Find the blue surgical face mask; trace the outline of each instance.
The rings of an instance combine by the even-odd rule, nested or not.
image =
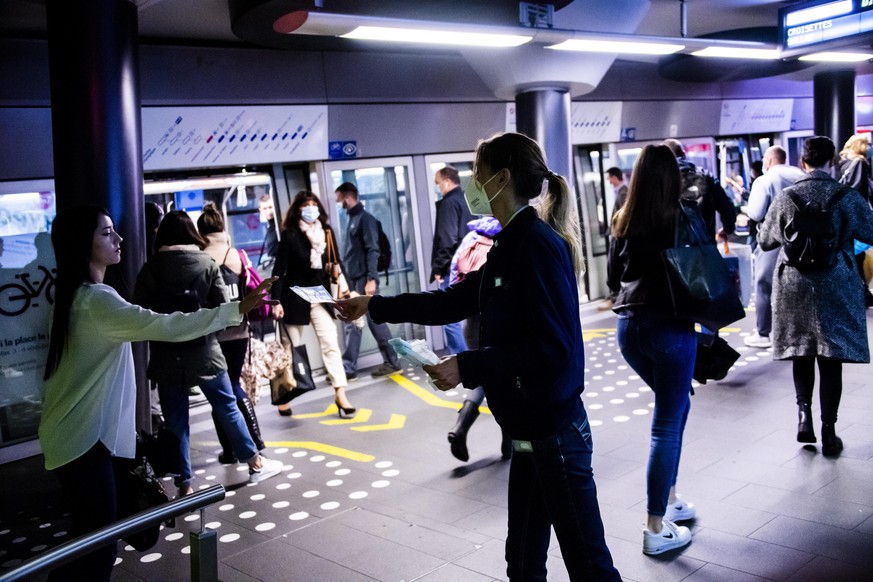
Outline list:
[[[301,209],[301,216],[304,221],[308,223],[313,223],[319,218],[320,214],[319,208],[316,206],[306,206]]]

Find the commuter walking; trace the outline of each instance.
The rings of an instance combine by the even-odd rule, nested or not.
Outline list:
[[[607,248],[611,247],[614,238],[611,232],[611,226],[615,215],[622,207],[626,199],[628,188],[624,180],[624,174],[620,168],[616,167],[612,167],[607,170],[607,180],[614,192],[614,198],[612,210],[610,214],[610,223],[607,232]],[[598,307],[598,311],[608,311],[613,308],[616,295],[619,290],[610,288],[609,295],[604,303]]]
[[[839,176],[838,181],[842,184],[847,185],[858,191],[869,204],[871,200],[871,179],[870,164],[867,158],[869,147],[868,137],[864,135],[853,135],[847,141],[839,155],[840,160],[836,172]],[[867,245],[860,245],[854,255],[859,275],[864,284],[864,291],[865,305],[869,307],[873,306],[873,293],[870,292],[864,268]]]
[[[380,227],[376,218],[365,209],[358,199],[359,195],[357,187],[349,181],[340,185],[335,191],[336,199],[348,213],[348,222],[343,244],[342,257],[346,278],[351,291],[360,295],[373,296],[378,294],[379,285],[377,267],[379,253],[378,232]],[[367,324],[376,341],[384,362],[370,373],[374,377],[381,377],[399,372],[401,368],[398,357],[387,341],[392,337],[388,326],[384,323],[376,323],[367,315]],[[350,379],[357,378],[357,364],[363,330],[352,321],[344,325],[345,350],[342,357],[346,376]]]
[[[464,193],[460,185],[459,171],[449,164],[435,172],[435,184],[441,199],[436,202],[436,216],[432,248],[431,269],[430,282],[436,282],[440,289],[444,289],[450,285],[450,265],[455,252],[468,231],[467,224],[473,217],[468,208],[464,199]],[[448,351],[453,355],[467,350],[464,337],[463,326],[459,321],[444,325]]]
[[[612,226],[615,240],[609,255],[611,286],[619,289],[614,310],[618,313],[617,338],[621,352],[627,362],[653,391],[655,399],[647,477],[647,520],[643,535],[643,554],[654,555],[685,546],[691,541],[691,530],[675,523],[695,518],[695,507],[675,494],[684,430],[690,408],[690,391],[697,346],[693,321],[677,318],[674,314],[666,267],[661,257],[663,250],[674,247],[675,225],[683,206],[695,211],[694,202],[681,200],[681,176],[675,158],[668,147],[650,145],[643,148],[633,170],[626,203],[616,216]]]
[[[592,444],[590,426],[581,398],[585,365],[578,302],[577,279],[582,267],[578,225],[575,221],[566,180],[550,171],[538,144],[520,133],[502,133],[478,144],[473,179],[464,196],[474,214],[492,214],[503,226],[484,266],[448,289],[389,297],[362,296],[339,302],[340,317],[348,322],[368,311],[374,320],[440,325],[479,313],[481,321],[480,349],[448,357],[436,365],[424,367],[440,390],[451,390],[461,383],[468,387],[483,386],[496,420],[512,437],[514,450],[510,469],[508,498],[507,573],[510,580],[545,580],[550,528],[554,527],[571,580],[620,580],[606,545],[591,466]],[[543,221],[528,203],[542,194]]]
[[[190,437],[188,387],[196,384],[205,395],[230,442],[236,458],[248,462],[251,482],[257,482],[276,475],[282,468],[282,462],[262,459],[240,412],[227,369],[227,363],[214,334],[183,343],[150,342],[150,357],[147,372],[149,378],[157,383],[161,406],[166,425],[180,440],[181,474],[174,479],[180,496],[191,494],[193,477],[189,448]],[[163,314],[179,311],[191,312],[203,307],[215,307],[229,300],[218,265],[202,250],[206,245],[186,211],[170,211],[161,222],[155,238],[156,252],[139,272],[134,291],[134,303]]]
[[[487,259],[487,255],[493,245],[493,238],[501,229],[500,221],[490,216],[484,216],[471,220],[468,224],[469,232],[463,239],[452,259],[449,274],[449,285],[454,285],[463,280],[468,274],[481,268]],[[467,433],[480,414],[479,409],[485,398],[484,387],[478,386],[468,392],[458,414],[458,419],[447,435],[453,457],[465,462],[469,460],[469,454],[467,446]],[[479,333],[480,319],[477,313],[463,321],[464,332],[467,348],[474,351],[479,349]],[[502,458],[507,459],[511,457],[511,439],[506,431],[502,431],[501,454]]]
[[[753,182],[748,202],[747,213],[750,219],[758,223],[762,222],[772,202],[787,187],[793,185],[796,181],[804,176],[804,172],[797,167],[786,165],[787,155],[784,149],[779,146],[772,146],[766,150],[763,160],[764,175]],[[770,334],[772,326],[772,314],[771,297],[773,277],[779,253],[778,249],[765,251],[756,245],[754,252],[755,262],[755,291],[756,331],[743,339],[746,346],[768,349],[771,345]]]
[[[212,309],[202,309],[194,313],[159,314],[128,303],[114,289],[103,282],[107,268],[120,262],[122,240],[106,210],[96,206],[84,205],[62,209],[53,221],[51,237],[57,262],[54,302],[39,437],[46,468],[57,476],[70,508],[73,538],[116,522],[116,487],[113,466],[113,458],[134,458],[136,450],[135,414],[136,388],[131,342],[150,340],[182,342],[238,324],[245,313],[264,304],[264,295],[273,281],[268,280],[241,302],[224,302]],[[110,544],[53,571],[51,580],[109,580],[118,545]],[[249,465],[262,470],[262,459],[255,453]]]
[[[229,236],[225,229],[224,217],[213,202],[207,202],[197,220],[198,231],[206,242],[205,252],[218,264],[221,275],[231,301],[241,301],[243,293],[245,268],[250,263],[244,251],[236,249],[231,245]],[[229,379],[239,410],[242,415],[250,435],[259,451],[265,449],[254,404],[241,386],[240,378],[248,349],[250,329],[246,318],[240,325],[229,327],[215,334],[226,362]],[[223,428],[217,411],[213,409],[213,420],[222,451],[217,457],[221,464],[232,464],[238,462],[230,440]]]
[[[329,248],[338,249],[333,232],[327,221],[327,215],[317,196],[310,191],[301,191],[295,197],[286,215],[283,225],[282,237],[273,272],[278,281],[272,292],[274,298],[281,301],[272,308],[273,317],[284,325],[292,346],[302,345],[302,336],[305,325],[312,325],[319,343],[327,374],[335,392],[335,402],[341,416],[353,417],[357,411],[346,398],[347,377],[343,366],[333,305],[326,303],[309,303],[292,291],[291,286],[322,286],[330,290],[330,276],[326,269],[330,260]],[[286,416],[291,416],[290,403],[278,406],[279,414]]]
[[[773,284],[773,357],[777,360],[791,360],[798,408],[797,442],[814,443],[816,439],[812,423],[812,398],[815,381],[815,368],[818,363],[821,416],[822,450],[823,455],[838,455],[844,445],[835,430],[842,390],[842,363],[868,363],[870,359],[867,337],[867,323],[862,284],[859,280],[853,257],[853,239],[873,245],[873,214],[866,200],[855,190],[841,191],[843,187],[831,177],[830,171],[835,151],[834,143],[827,137],[817,136],[805,140],[802,152],[802,167],[808,173],[792,186],[793,194],[806,205],[812,203],[820,209],[831,208],[827,220],[833,237],[833,265],[810,270],[787,264],[785,232],[798,210],[787,191],[773,201],[763,222],[759,227],[757,238],[761,249],[770,250],[783,246],[777,262]]]

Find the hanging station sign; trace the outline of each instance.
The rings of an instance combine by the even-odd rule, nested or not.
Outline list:
[[[873,0],[832,0],[827,2],[804,2],[780,9],[779,14],[781,57],[788,57],[864,43],[873,40]]]

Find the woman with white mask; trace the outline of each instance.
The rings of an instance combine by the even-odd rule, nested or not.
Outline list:
[[[357,411],[349,402],[345,394],[345,389],[348,383],[342,362],[342,353],[340,349],[333,305],[325,303],[309,303],[290,290],[294,286],[306,287],[321,286],[330,289],[330,278],[325,266],[330,262],[339,262],[338,253],[334,249],[338,249],[335,236],[327,221],[327,214],[317,196],[309,191],[300,191],[293,200],[284,220],[281,241],[272,275],[278,279],[272,290],[273,298],[280,300],[280,304],[272,307],[272,315],[287,331],[288,338],[293,346],[301,345],[304,326],[311,324],[318,339],[327,374],[335,390],[335,402],[340,416],[353,417]],[[292,412],[289,403],[278,407],[280,415],[290,416]],[[344,278],[340,277],[340,294],[347,294],[349,289],[341,289]]]

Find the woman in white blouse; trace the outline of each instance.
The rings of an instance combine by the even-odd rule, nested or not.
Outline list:
[[[58,213],[52,227],[52,238],[57,264],[56,288],[39,437],[47,468],[57,475],[70,506],[73,536],[80,535],[114,522],[116,518],[116,494],[112,457],[134,458],[136,444],[135,421],[136,382],[130,342],[147,340],[184,341],[239,324],[243,314],[265,303],[265,294],[273,280],[269,280],[240,302],[227,302],[214,309],[202,309],[193,313],[159,314],[128,303],[111,287],[103,283],[106,268],[121,261],[121,240],[106,210],[97,206],[83,205],[67,208]],[[51,578],[73,580],[109,580],[116,553],[116,544],[111,544],[54,571]],[[269,469],[258,454],[249,464],[257,472]]]

